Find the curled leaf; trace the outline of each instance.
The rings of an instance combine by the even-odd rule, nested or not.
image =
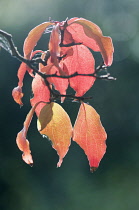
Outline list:
[[[18,134],[16,140],[17,145],[19,149],[23,152],[22,157],[23,160],[28,164],[32,166],[33,165],[33,161],[30,148],[29,142],[26,138],[26,130],[23,128]]]
[[[73,139],[84,151],[87,156],[90,165],[90,169],[92,172],[96,170],[98,167],[100,162],[106,151],[106,146],[105,142],[107,137],[107,135],[104,128],[101,123],[100,118],[100,117],[93,107],[90,106],[90,105],[83,103],[82,103],[79,110],[78,114],[73,130]]]
[[[25,64],[27,63],[22,62],[18,70],[17,77],[18,75],[18,86],[13,89],[12,94],[13,97],[16,103],[20,104],[18,105],[23,105],[22,100],[21,102],[21,98],[22,98],[24,94],[22,93],[23,81],[26,71],[28,71],[29,75],[30,74],[33,78],[34,76],[31,69]],[[32,54],[33,57],[36,53],[41,52],[43,51],[38,50],[36,52],[35,50]]]
[[[53,23],[51,22],[45,22],[41,24],[32,29],[29,33],[26,39],[25,38],[24,47],[24,56],[28,59],[29,59],[32,51],[36,45],[38,41],[41,37],[43,33],[46,29],[48,27],[51,25],[53,25]]]
[[[23,86],[23,80],[28,67],[27,67],[26,63],[22,62],[18,70],[17,77],[18,75],[18,81],[19,79],[18,84],[18,86],[21,87]]]
[[[59,23],[57,23],[55,27],[54,25],[53,28],[50,38],[49,45],[50,54],[49,65],[53,64],[55,68],[56,67],[57,68],[57,72],[61,75],[65,75],[63,71],[60,67],[59,65],[60,51],[60,47],[59,45],[61,40],[59,27]]]
[[[68,151],[71,141],[72,131],[72,127],[69,116],[68,115],[65,111],[59,104],[53,102],[49,104],[48,104],[43,107],[41,111],[37,122],[38,128],[38,129],[42,135],[47,135],[52,142],[53,149],[54,148],[57,152],[57,153],[59,156],[59,162],[57,163],[57,167],[60,167],[62,163],[63,159]]]
[[[60,46],[59,48],[60,41],[60,37],[59,24],[56,24],[56,26],[54,26],[51,34],[49,43],[49,47],[51,58],[51,62],[55,64],[56,66],[57,64],[57,57],[60,56]]]
[[[75,19],[72,23],[70,20],[69,26],[65,29],[68,30],[70,32],[75,42],[80,43],[90,48],[95,51],[99,51],[102,55],[104,62],[106,66],[110,66],[112,64],[113,58],[113,50],[114,52],[112,41],[110,37],[103,36],[101,29],[95,24],[92,22],[82,18],[78,18],[80,19]]]
[[[13,89],[12,94],[13,97],[16,103],[20,104],[18,105],[23,105],[22,101],[21,100],[23,96],[22,90],[23,82],[24,77],[27,70],[27,68],[26,64],[22,62],[18,70],[17,77],[18,75],[18,81],[19,79],[18,84],[18,86]]]
[[[16,142],[19,149],[23,152],[22,159],[28,164],[32,166],[33,165],[33,161],[30,148],[29,142],[26,138],[27,132],[31,122],[34,112],[36,108],[40,102],[38,103],[33,107],[32,108],[28,114],[25,120],[23,128],[17,135]]]
[[[23,96],[22,89],[22,88],[18,86],[14,88],[12,92],[12,94],[14,101],[20,105],[21,107],[23,105],[22,100],[21,100]]]

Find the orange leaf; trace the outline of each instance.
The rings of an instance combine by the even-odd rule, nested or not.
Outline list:
[[[23,128],[17,135],[16,142],[19,149],[23,152],[22,159],[28,164],[32,166],[33,164],[32,156],[31,154],[29,142],[26,138],[27,132],[31,122],[34,112],[37,106],[40,102],[36,104],[34,105],[36,106],[32,107],[32,108],[26,117]]]
[[[73,130],[73,139],[84,151],[88,158],[90,166],[90,169],[92,172],[96,170],[99,165],[99,163],[104,155],[106,151],[106,146],[105,141],[107,137],[107,135],[104,128],[101,123],[100,118],[100,117],[93,107],[90,106],[90,105],[83,103],[82,103],[80,107],[79,111]]]
[[[53,147],[57,152],[57,153],[59,156],[59,162],[57,163],[57,167],[60,167],[62,163],[63,159],[68,151],[71,141],[72,131],[72,127],[69,116],[68,115],[65,111],[59,104],[52,102],[52,103],[45,105],[42,109],[39,116],[37,124],[38,124],[38,129],[42,135],[46,135],[52,141]]]
[[[14,88],[12,92],[12,94],[14,101],[20,105],[21,107],[23,105],[22,100],[21,100],[23,96],[22,89],[22,88],[18,86]]]
[[[72,23],[70,20],[70,23],[68,27],[66,28],[71,34],[75,42],[79,42],[95,51],[100,51],[104,60],[105,65],[109,66],[112,64],[113,58],[113,50],[114,52],[112,41],[110,37],[103,36],[101,29],[95,24],[92,22],[82,18],[78,18],[80,19],[75,19]]]
[[[53,23],[51,22],[45,22],[41,24],[32,29],[29,33],[26,39],[25,38],[24,47],[24,56],[28,59],[29,59],[32,51],[36,45],[38,41],[41,37],[43,33],[48,26],[53,25]]]

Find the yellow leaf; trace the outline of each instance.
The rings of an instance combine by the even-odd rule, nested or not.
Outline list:
[[[72,131],[72,127],[70,119],[68,115],[65,111],[59,104],[52,102],[51,103],[44,106],[41,111],[37,122],[38,128],[38,129],[42,135],[48,136],[48,138],[52,141],[52,145],[55,150],[56,150],[58,155],[59,155],[59,162],[57,163],[57,167],[60,167],[63,160],[63,159],[68,151],[71,141]]]

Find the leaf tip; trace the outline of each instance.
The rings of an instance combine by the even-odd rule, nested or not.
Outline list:
[[[90,167],[90,172],[93,173],[97,170],[97,167]]]
[[[31,166],[29,167],[33,167],[33,163],[28,164]]]
[[[59,166],[60,168],[63,161],[63,159],[61,158],[60,158],[57,164],[57,169]]]
[[[33,166],[33,162],[32,155],[30,154],[23,153],[22,155],[22,159],[25,160],[23,161],[32,167]]]
[[[22,89],[22,88],[18,86],[14,88],[12,92],[12,94],[14,101],[20,105],[21,106],[23,106],[22,100],[21,100],[23,96]]]

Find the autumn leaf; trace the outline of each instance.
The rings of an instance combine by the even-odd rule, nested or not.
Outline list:
[[[98,167],[100,162],[106,151],[106,146],[105,141],[107,137],[107,135],[101,123],[100,118],[100,117],[93,107],[92,107],[89,105],[82,102],[80,107],[79,111],[73,130],[73,141],[75,141],[84,151],[89,161],[90,167],[91,172],[94,172]]]
[[[57,68],[57,72],[61,75],[65,75],[63,71],[60,67],[59,65],[60,51],[61,50],[59,45],[61,40],[59,25],[59,23],[57,23],[56,26],[53,26],[53,30],[52,30],[49,43],[50,59],[48,59],[48,65],[52,65],[53,63],[53,66]]]
[[[112,41],[110,37],[103,36],[101,29],[95,24],[92,22],[82,18],[78,18],[80,19],[73,19],[73,21],[69,21],[69,24],[66,30],[71,33],[72,37],[73,38],[75,43],[81,43],[86,46],[90,48],[94,51],[97,51],[101,53],[105,64],[106,66],[110,66],[112,64],[113,58],[113,50],[114,52]]]
[[[18,70],[17,76],[18,78],[18,86],[13,89],[12,94],[13,98],[17,104],[18,103],[19,105],[23,105],[22,100],[21,100],[24,94],[22,93],[23,81],[26,71],[29,71],[27,72],[31,75],[30,76],[34,77],[33,73],[31,72],[33,71],[29,66],[28,67],[26,63],[22,62]],[[37,53],[40,52],[42,53],[43,51],[38,50],[33,52],[32,51],[31,56],[33,56]]]
[[[51,62],[57,66],[57,57],[61,56],[60,55],[60,46],[59,46],[61,39],[60,35],[59,24],[56,24],[56,26],[53,26],[53,30],[52,30],[49,43],[49,47],[51,58]]]
[[[68,87],[69,83],[68,79],[66,79],[55,77],[48,77],[47,80],[50,83],[48,84],[53,84],[55,90],[59,91],[60,94],[65,95],[66,93],[66,91]],[[48,75],[52,75],[55,74],[59,76],[60,74],[56,66],[55,66],[51,64],[49,65],[48,65],[42,68],[41,71],[42,72]],[[62,63],[58,64],[60,65],[60,68],[61,66],[63,70]],[[64,99],[63,97],[62,97],[61,98],[62,103]]]
[[[32,90],[34,95],[32,99],[30,101],[32,106],[33,106],[40,101],[49,102],[50,102],[50,93],[49,89],[46,85],[44,81],[41,77],[40,75],[36,74],[32,82]],[[37,116],[39,116],[41,110],[44,105],[45,104],[41,103],[36,107],[35,113],[36,111]]]
[[[59,104],[52,102],[43,107],[40,113],[37,123],[39,132],[43,135],[48,136],[48,138],[52,141],[52,145],[55,150],[56,150],[58,155],[59,155],[59,162],[57,163],[57,167],[60,167],[62,163],[63,159],[68,151],[71,141],[72,131],[72,127],[69,116],[68,115],[65,111]]]
[[[35,106],[31,108],[31,109],[27,116],[26,117],[23,127],[23,128],[17,135],[16,142],[19,149],[23,152],[22,157],[23,160],[28,164],[32,166],[33,165],[33,161],[31,153],[29,141],[26,138],[28,130],[29,127],[33,116],[34,112],[36,108],[40,102],[36,104],[35,105]]]
[[[18,86],[16,87],[12,90],[12,95],[15,102],[18,103],[21,107],[23,105],[22,100],[22,98],[24,94],[22,92],[22,88]]]
[[[29,59],[31,54],[31,53],[36,45],[38,41],[41,37],[43,33],[46,29],[49,26],[54,24],[51,22],[45,22],[41,24],[32,29],[29,33],[26,39],[25,40],[23,50],[24,48],[24,54],[25,58]]]
[[[94,72],[95,61],[90,51],[86,46],[80,45],[75,45],[77,46],[72,46],[66,53],[67,56],[65,57],[64,62],[65,66],[67,67],[68,75],[74,74],[76,72],[79,74],[93,74]],[[69,78],[69,82],[71,87],[76,91],[76,96],[82,96],[91,88],[94,83],[95,79],[95,77],[85,76],[76,76],[78,77]]]
[[[66,93],[66,91],[68,87],[69,83],[68,79],[66,79],[55,77],[48,77],[47,80],[49,83],[50,84],[52,84],[55,89],[55,90],[59,91],[60,94],[65,95]],[[50,75],[56,74],[56,75],[60,76],[60,73],[58,68],[52,63],[51,64],[50,57],[47,61],[47,65],[45,66],[44,66],[41,64],[39,64],[39,71],[43,73],[43,74]],[[63,61],[60,61],[58,65],[59,65],[59,66],[63,71],[64,72],[66,73],[64,74],[68,74],[68,72],[66,72],[64,67],[62,66],[64,65]],[[43,59],[45,58],[46,54],[47,53],[43,53],[41,57]],[[61,97],[61,102],[65,101],[64,100],[64,97]]]
[[[20,105],[23,105],[22,100],[21,100],[23,96],[22,90],[23,82],[24,77],[27,69],[27,65],[26,64],[22,62],[18,70],[18,74],[17,74],[19,82],[18,80],[18,86],[13,89],[12,94],[14,101]]]

